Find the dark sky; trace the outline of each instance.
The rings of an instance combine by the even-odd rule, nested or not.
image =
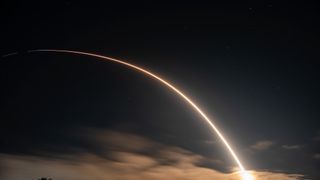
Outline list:
[[[210,130],[197,114],[183,101],[162,85],[140,73],[117,64],[99,61],[93,58],[72,55],[52,53],[39,53],[27,54],[26,50],[48,48],[77,50],[92,52],[126,60],[146,68],[168,80],[192,97],[216,123],[229,139],[248,169],[259,172],[305,175],[304,178],[319,179],[320,149],[319,92],[320,64],[319,59],[320,45],[319,5],[314,1],[273,1],[216,1],[212,3],[149,3],[118,2],[82,3],[77,1],[43,2],[10,2],[1,5],[1,56],[17,51],[18,54],[1,58],[0,72],[1,96],[0,156],[9,160],[0,162],[0,174],[9,179],[16,179],[8,171],[10,157],[25,157],[48,158],[52,160],[65,159],[66,154],[79,154],[88,153],[100,156],[112,162],[116,159],[110,152],[110,148],[106,150],[89,138],[98,139],[100,131],[115,132],[109,139],[121,137],[128,132],[128,137],[138,136],[149,139],[147,144],[159,143],[166,147],[173,146],[211,160],[201,161],[199,167],[206,167],[224,173],[229,173],[235,165],[216,136],[211,135]],[[160,155],[151,150],[140,147],[138,154],[159,159]],[[121,152],[130,150],[119,148]]]

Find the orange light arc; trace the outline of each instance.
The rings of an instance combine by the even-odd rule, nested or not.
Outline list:
[[[111,61],[127,66],[145,74],[159,81],[173,91],[188,103],[205,121],[218,136],[228,150],[230,154],[233,158],[237,165],[239,169],[242,179],[246,180],[253,179],[245,169],[238,157],[232,148],[218,128],[217,128],[205,113],[188,97],[185,94],[170,83],[154,73],[150,72],[150,71],[130,63],[117,59],[109,57],[102,55],[91,53],[86,52],[69,50],[59,49],[39,49],[35,50],[32,50],[28,51],[29,53],[40,52],[47,52],[64,53],[82,55],[93,57],[103,60]]]

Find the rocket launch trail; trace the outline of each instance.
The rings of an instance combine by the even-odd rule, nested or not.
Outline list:
[[[173,85],[159,76],[145,69],[130,63],[117,59],[97,54],[85,52],[68,50],[54,49],[39,49],[35,50],[31,50],[27,53],[47,52],[72,54],[81,55],[93,57],[106,61],[110,61],[124,65],[128,67],[136,70],[144,74],[157,80],[170,89],[178,95],[188,103],[202,118],[209,126],[220,139],[228,150],[230,154],[233,158],[237,165],[238,166],[240,175],[243,180],[252,180],[253,178],[250,174],[244,167],[240,161],[238,157],[234,151],[231,146],[220,131],[213,123],[207,115],[188,97],[181,91],[178,89]]]

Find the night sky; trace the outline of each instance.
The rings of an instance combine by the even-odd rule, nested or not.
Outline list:
[[[178,96],[155,80],[125,66],[84,56],[47,52],[27,53],[28,50],[49,48],[76,50],[95,53],[121,59],[152,71],[175,85],[189,96],[208,114],[230,142],[247,169],[253,172],[257,180],[273,179],[277,180],[320,179],[320,104],[320,63],[319,58],[320,6],[314,1],[215,1],[211,3],[195,3],[118,2],[83,3],[78,1],[30,2],[11,2],[1,4],[0,92],[1,96],[0,121],[0,179],[8,180],[31,179],[50,176],[53,180],[80,179],[130,179],[195,179],[239,179],[234,174],[236,165],[224,146],[197,113]]]

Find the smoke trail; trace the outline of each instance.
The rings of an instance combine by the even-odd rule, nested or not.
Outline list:
[[[247,172],[234,151],[229,144],[222,134],[209,118],[192,100],[179,90],[171,84],[162,78],[155,74],[145,69],[139,67],[135,65],[124,61],[109,57],[92,53],[83,52],[79,51],[66,50],[56,49],[40,49],[36,50],[32,50],[28,51],[29,53],[42,52],[49,52],[62,53],[75,54],[82,55],[99,58],[99,59],[111,61],[130,67],[139,71],[159,81],[163,84],[165,85],[176,93],[182,98],[198,113],[218,136],[222,141],[237,164],[240,171],[240,172],[242,179],[246,180],[253,179],[249,173],[250,172]]]
[[[18,52],[14,52],[12,53],[7,54],[0,56],[3,58],[10,57],[8,56],[13,56],[18,54]]]

